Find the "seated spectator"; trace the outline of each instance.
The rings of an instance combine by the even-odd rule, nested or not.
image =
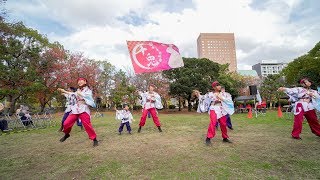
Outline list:
[[[239,104],[238,108],[238,112],[243,113],[244,109],[245,109],[243,104]]]
[[[3,119],[1,119],[0,122],[0,127],[1,131],[6,132],[4,131],[9,131],[8,127],[8,123],[7,120]],[[2,115],[3,108],[4,110],[4,106],[1,102],[0,105],[0,112]]]
[[[252,108],[251,104],[247,104],[246,107],[247,111],[248,111]]]
[[[255,107],[257,111],[265,113],[266,109],[266,101],[264,100],[261,102],[257,102],[255,105]]]
[[[258,102],[256,104],[256,109],[258,110],[262,108],[261,104]]]
[[[16,110],[16,115],[19,117],[25,127],[26,126],[30,125],[34,126],[33,121],[32,123],[31,117],[28,106],[20,105],[20,108]]]
[[[11,130],[9,129],[8,128],[8,124],[7,120],[3,119],[1,119],[0,122],[0,127],[1,131],[5,132]]]

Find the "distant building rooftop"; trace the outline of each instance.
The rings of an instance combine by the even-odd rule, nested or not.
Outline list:
[[[256,71],[254,70],[239,70],[237,71],[240,75],[245,76],[250,76],[257,77],[258,75]]]
[[[278,61],[276,60],[262,60],[261,63],[263,64],[267,64],[272,63],[270,64],[278,63]]]

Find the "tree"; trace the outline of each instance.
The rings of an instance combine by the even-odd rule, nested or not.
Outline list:
[[[170,97],[168,91],[169,93],[169,80],[163,76],[162,72],[151,73],[135,74],[133,73],[129,70],[127,70],[128,77],[130,80],[130,84],[131,84],[136,87],[139,91],[144,91],[148,90],[148,86],[151,84],[153,84],[157,87],[156,90],[159,94],[160,95],[164,105],[165,110],[167,107],[167,101]]]
[[[51,87],[47,86],[48,90],[49,88],[51,92],[56,92],[56,89],[59,87],[67,88],[71,86],[76,87],[78,86],[76,81],[79,77],[83,77],[87,79],[90,89],[92,89],[94,96],[99,95],[99,79],[101,70],[99,67],[99,62],[88,58],[84,57],[82,53],[72,53],[64,50],[64,54],[62,51],[60,56],[55,57],[57,63],[55,68],[48,72],[52,73],[55,80],[55,82]]]
[[[178,98],[179,104],[179,111],[181,111],[180,105],[181,99],[187,99],[189,106],[188,110],[191,111],[191,94],[194,89],[199,89],[202,93],[206,93],[210,89],[210,85],[214,80],[218,80],[219,75],[220,65],[207,59],[187,58],[183,58],[184,63],[184,67],[173,69],[167,71],[163,71],[164,76],[170,80],[170,89],[169,94]]]
[[[229,72],[228,68],[228,64],[222,64],[224,65],[219,65],[219,71],[217,80],[218,80],[220,84],[221,84],[225,87],[226,91],[230,93],[232,96],[233,97],[237,97],[239,93],[239,88],[242,88],[246,86],[245,82],[243,80],[242,82],[242,77],[240,76],[235,72]]]
[[[38,31],[25,27],[22,22],[14,23],[7,23],[3,21],[0,21],[0,89],[0,95],[6,97],[9,104],[10,112],[13,113],[15,109],[16,102],[21,96],[26,94],[26,92],[34,92],[37,88],[37,81],[36,70],[32,62],[37,62],[41,58],[41,54],[49,45],[48,39],[37,32]]]
[[[295,59],[291,62],[288,65],[283,71],[284,74],[286,78],[286,81],[290,84],[297,84],[298,80],[299,80],[304,77],[308,77],[313,83],[313,88],[320,85],[320,42],[318,42],[313,49],[312,49],[306,54]]]
[[[129,103],[132,105],[134,104],[137,96],[135,94],[136,88],[128,83],[129,81],[129,79],[126,74],[123,70],[120,70],[115,74],[114,79],[114,86],[112,90],[111,91],[111,98],[115,106],[119,106],[123,103]]]
[[[113,85],[114,81],[113,82],[116,71],[115,66],[114,66],[110,63],[106,61],[97,61],[100,71],[100,75],[98,76],[97,89],[99,93],[97,96],[101,97],[107,101],[111,94],[111,89]]]
[[[268,75],[263,81],[260,88],[260,93],[262,97],[263,98],[269,101],[270,103],[274,102],[278,102],[280,98],[284,96],[284,93],[282,92],[277,91],[278,88],[286,85],[283,79],[281,74],[277,74],[275,75]],[[271,104],[269,105],[272,106]]]

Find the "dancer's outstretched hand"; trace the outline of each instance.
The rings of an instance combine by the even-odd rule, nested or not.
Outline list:
[[[67,91],[61,88],[58,88],[57,91],[60,91],[62,93],[66,93]]]

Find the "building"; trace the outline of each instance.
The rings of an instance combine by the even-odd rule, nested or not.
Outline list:
[[[245,87],[243,88],[238,88],[238,92],[240,96],[248,96],[250,95],[249,86],[254,85],[258,87],[260,86],[261,82],[262,82],[260,78],[255,70],[237,70],[238,74],[242,76],[243,76],[243,80]]]
[[[273,60],[262,60],[262,62],[254,65],[252,67],[253,71],[254,69],[260,77],[265,77],[272,74],[279,74],[282,70],[283,69],[287,66],[287,63],[278,63],[277,61]]]
[[[236,52],[235,45],[235,41],[234,34],[232,33],[200,33],[200,34],[197,40],[197,44],[198,58],[206,58],[211,60],[220,64],[224,64],[228,63],[229,65],[229,70],[232,71],[236,71],[237,69]]]

